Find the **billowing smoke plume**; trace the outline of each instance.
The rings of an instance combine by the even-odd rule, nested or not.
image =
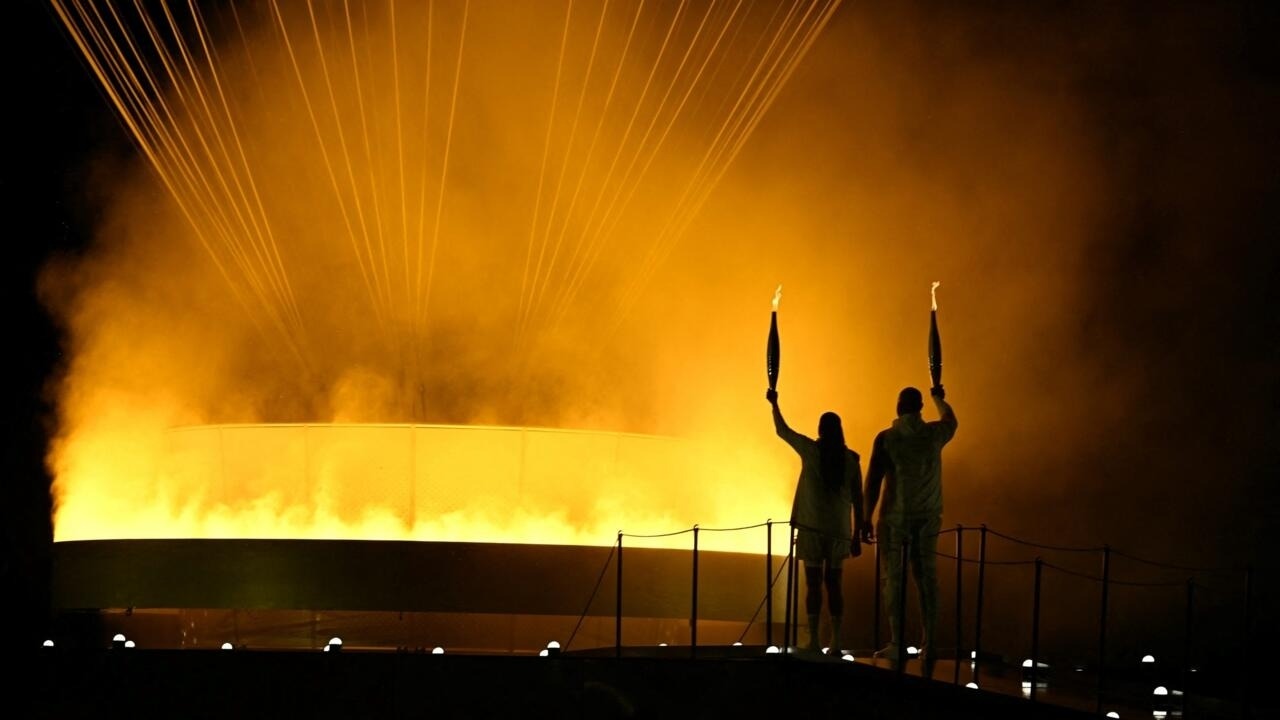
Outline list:
[[[1118,10],[1062,35],[1070,10],[984,11],[963,17],[897,4],[842,7],[793,66],[795,75],[752,96],[755,73],[789,10],[748,15],[733,2],[685,11],[583,8],[531,4],[443,3],[387,9],[320,2],[313,17],[295,7],[208,18],[221,88],[206,98],[219,118],[223,92],[240,136],[215,138],[185,80],[161,81],[194,156],[202,137],[225,167],[237,166],[242,143],[256,190],[172,164],[185,211],[149,166],[118,174],[98,245],[82,259],[50,268],[44,290],[68,327],[69,357],[60,392],[60,433],[51,455],[60,497],[119,493],[96,469],[109,456],[121,475],[148,476],[167,427],[187,424],[302,421],[490,423],[684,434],[715,442],[726,462],[764,476],[728,493],[764,496],[757,508],[788,506],[795,459],[772,436],[764,395],[763,349],[772,289],[783,282],[781,406],[794,427],[812,434],[822,410],[839,412],[851,447],[866,455],[903,385],[925,386],[930,281],[941,280],[939,317],[947,361],[943,376],[962,426],[947,454],[947,522],[987,522],[1021,533],[1087,543],[1143,543],[1153,526],[1122,523],[1222,459],[1200,441],[1190,463],[1169,456],[1173,418],[1195,415],[1168,398],[1192,378],[1153,368],[1162,347],[1184,354],[1198,346],[1171,317],[1194,304],[1171,287],[1218,292],[1185,257],[1216,230],[1241,234],[1217,217],[1234,209],[1229,193],[1202,193],[1232,160],[1200,154],[1199,133],[1222,137],[1231,123],[1188,108],[1172,81],[1154,84],[1124,49],[1133,19]],[[1215,47],[1196,47],[1180,79],[1188,96],[1214,87]],[[1164,57],[1202,17],[1176,17],[1145,41]],[[1137,136],[1165,132],[1184,154],[1162,159]],[[817,29],[825,4],[802,22],[803,3],[786,27]],[[1134,109],[1119,99],[1137,91],[1167,98]],[[1184,523],[1195,511],[1181,504],[1164,519]],[[1164,333],[1147,325],[1150,312],[1166,317]],[[1225,102],[1248,89],[1214,89]],[[1149,235],[1155,263],[1134,234]]]

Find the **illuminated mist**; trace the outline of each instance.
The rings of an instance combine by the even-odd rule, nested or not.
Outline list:
[[[936,279],[947,388],[962,428],[947,452],[946,524],[983,522],[1045,540],[1167,544],[1151,525],[1198,515],[1189,504],[1131,528],[1167,475],[1183,472],[1165,431],[1148,430],[1146,417],[1184,418],[1148,374],[1155,365],[1124,343],[1146,329],[1147,310],[1179,306],[1177,265],[1131,284],[1127,266],[1105,266],[1150,178],[1130,166],[1138,141],[1110,134],[1114,67],[1141,68],[1126,55],[1123,11],[1100,16],[1077,35],[1058,33],[1075,11],[961,13],[911,3],[443,2],[222,4],[203,13],[203,35],[186,7],[172,10],[195,69],[172,57],[175,81],[136,15],[120,18],[160,88],[114,98],[131,116],[153,111],[173,136],[140,127],[156,158],[112,174],[96,248],[48,267],[41,290],[68,332],[67,361],[58,389],[59,429],[48,460],[55,476],[56,537],[211,536],[397,537],[609,544],[618,528],[640,533],[785,520],[797,471],[795,455],[774,437],[763,393],[769,298],[782,283],[780,406],[795,429],[812,434],[822,411],[837,411],[863,464],[903,385],[926,386],[929,286]],[[437,425],[568,429],[585,444],[643,442],[672,449],[662,462],[681,470],[586,476],[599,451],[549,451],[536,462],[564,468],[572,494],[511,484],[510,458],[481,441],[441,478],[419,476],[410,490],[387,480]],[[264,478],[298,458],[291,442],[234,429],[244,444],[177,453],[178,438],[256,423],[386,425],[382,439],[338,457],[318,445],[313,460],[350,470],[305,469],[308,492],[268,491]],[[1233,207],[1192,180],[1168,181],[1148,194],[1195,212],[1193,201]],[[1210,49],[1195,48],[1178,80],[1190,95],[1214,92]],[[67,11],[94,58],[130,55],[96,46],[89,24],[125,35],[112,17],[89,18]],[[223,477],[218,493],[182,490],[173,473],[190,457],[202,457],[187,477]],[[1191,159],[1220,173],[1249,159],[1244,139],[1234,154]],[[1172,101],[1167,118],[1227,136],[1217,115],[1188,121]],[[212,460],[258,456],[235,480]],[[166,49],[178,49],[167,17],[149,16]],[[446,519],[429,499],[472,497]],[[1197,25],[1197,10],[1171,23],[1171,35]],[[124,65],[99,69],[116,88]],[[759,537],[724,546],[760,552]],[[396,457],[370,472],[361,458]],[[1177,345],[1186,356],[1199,347],[1191,335]]]
[[[67,322],[72,352],[60,393],[60,430],[49,459],[56,478],[56,538],[302,536],[608,543],[619,528],[640,532],[755,523],[788,512],[791,472],[772,446],[727,451],[706,442],[616,435],[624,431],[687,435],[718,388],[703,397],[675,397],[668,359],[686,356],[678,339],[662,330],[673,316],[699,313],[710,286],[665,287],[657,273],[837,7],[829,0],[761,8],[734,0],[714,3],[288,3],[133,11],[54,3],[148,162],[118,178],[98,247],[86,259],[50,268],[45,293]],[[440,423],[611,431],[571,436],[437,428]],[[180,428],[230,423],[308,423],[316,428],[200,431]],[[765,309],[768,287],[739,298],[744,308]],[[655,288],[682,307],[662,307],[646,295]],[[649,462],[618,461],[634,445]],[[186,449],[192,436],[214,444],[198,453]],[[680,444],[679,462],[652,460]]]

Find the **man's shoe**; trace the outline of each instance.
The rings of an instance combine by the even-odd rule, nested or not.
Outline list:
[[[888,660],[895,669],[899,661],[899,654],[901,649],[897,644],[891,643],[882,649],[874,653],[873,656],[875,658]]]

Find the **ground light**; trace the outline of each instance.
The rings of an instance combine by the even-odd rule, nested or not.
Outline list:
[[[771,645],[766,648],[766,654],[778,654],[780,651],[778,647],[779,646]]]
[[[1033,667],[1033,661],[1028,658],[1021,663],[1022,687],[1029,688],[1032,681],[1039,687],[1043,687],[1047,686],[1047,678],[1041,673],[1047,673],[1049,666],[1047,663],[1039,662],[1035,662]]]
[[[1141,662],[1145,664],[1150,664],[1155,663],[1155,659],[1153,655],[1148,654],[1143,656]]]
[[[851,662],[855,661],[854,655],[847,653],[842,656],[842,660]]]
[[[972,681],[968,683],[967,683],[965,687],[969,689],[977,690],[979,687],[977,683]]]
[[[46,648],[51,648],[55,646],[54,641],[50,639],[46,639],[43,643],[42,646]]]
[[[120,648],[124,647],[126,640],[125,634],[118,633],[113,636],[112,641],[112,648]]]
[[[1116,711],[1111,711],[1106,714],[1105,717],[1119,720],[1120,716]]]
[[[225,650],[233,650],[234,646],[229,642],[224,642],[220,647],[220,649]]]
[[[126,640],[124,643],[124,648],[131,649],[136,647],[136,643],[132,640]]]
[[[1183,695],[1182,691],[1176,690],[1170,690],[1163,686],[1157,686],[1153,691],[1153,697],[1152,706],[1153,712],[1165,712],[1173,710],[1177,708],[1178,700],[1176,699]]]
[[[445,654],[444,647],[437,646],[432,649],[432,655],[441,655]]]
[[[328,642],[324,648],[324,652],[336,652],[341,650],[343,646],[343,642],[340,637],[334,636]]]

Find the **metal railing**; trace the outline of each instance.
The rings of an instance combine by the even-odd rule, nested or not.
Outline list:
[[[1029,685],[1028,700],[1039,703],[1039,686],[1044,683],[1041,640],[1042,586],[1045,569],[1098,585],[1095,709],[1101,715],[1108,698],[1110,673],[1107,654],[1111,592],[1114,587],[1185,588],[1185,604],[1181,677],[1183,689],[1178,709],[1188,718],[1197,590],[1206,588],[1193,577],[1169,581],[1132,580],[1112,578],[1112,559],[1118,557],[1160,569],[1196,573],[1233,573],[1243,577],[1242,619],[1239,626],[1239,649],[1247,653],[1254,622],[1253,588],[1255,571],[1253,567],[1201,567],[1153,560],[1122,551],[1105,544],[1098,546],[1064,546],[1039,543],[1012,536],[982,525],[976,527],[959,525],[938,531],[934,537],[955,533],[955,555],[935,550],[937,556],[955,561],[955,668],[951,681],[959,686],[961,661],[965,650],[970,650],[972,682],[979,681],[985,657],[983,631],[988,567],[1031,566],[1033,570],[1030,616],[1030,655],[1023,668],[1023,686]],[[798,530],[820,532],[793,522],[789,523],[787,553],[775,571],[773,536],[775,522],[770,519],[756,524],[724,528],[703,528],[698,525],[672,532],[645,534],[619,532],[582,613],[565,647],[572,644],[612,564],[615,572],[614,645],[616,658],[623,655],[624,596],[623,591],[624,538],[649,539],[691,534],[690,629],[690,657],[698,657],[699,533],[742,532],[766,527],[764,594],[738,639],[742,642],[764,609],[765,645],[774,646],[774,593],[785,569],[786,574],[782,630],[783,646],[797,646],[799,585],[795,570],[795,544]],[[991,537],[1039,551],[1098,555],[1101,574],[1095,575],[1048,562],[1042,556],[1017,560],[994,560],[987,557]],[[977,566],[972,649],[964,645],[963,578],[965,564]],[[880,647],[881,614],[882,543],[872,540],[876,552],[872,625],[873,647]],[[906,593],[910,544],[905,538],[900,545],[898,627],[906,629]],[[1249,717],[1250,700],[1245,677],[1241,679],[1236,695],[1241,717]],[[978,532],[978,558],[965,557],[964,536]],[[907,660],[906,643],[900,640],[894,670],[901,677]]]

